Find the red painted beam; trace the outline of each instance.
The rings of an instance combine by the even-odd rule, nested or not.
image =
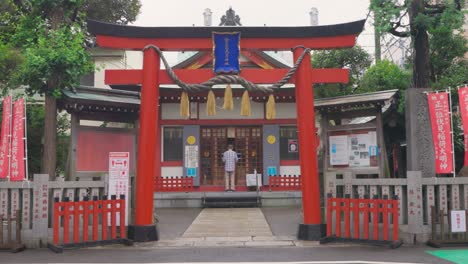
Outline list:
[[[150,44],[157,46],[162,50],[169,51],[180,51],[189,50],[196,51],[213,49],[213,43],[211,38],[139,38],[119,37],[103,35],[97,35],[97,42],[100,48],[108,48],[134,50],[141,50],[146,46]],[[290,50],[297,46],[302,46],[313,49],[328,49],[353,47],[356,42],[357,35],[350,35],[327,37],[305,38],[243,38],[241,42],[241,49],[274,50]]]
[[[287,73],[288,69],[243,69],[240,75],[251,82],[263,84],[271,84],[278,81]],[[105,84],[110,85],[126,85],[141,84],[143,75],[142,70],[105,70]],[[312,83],[347,83],[349,80],[349,69],[312,69],[311,71]],[[201,83],[215,76],[212,69],[206,69],[188,70],[183,69],[179,70],[174,70],[177,76],[183,81],[187,83]],[[159,79],[160,77],[160,84],[174,84],[165,70],[160,70]],[[294,75],[289,82],[294,84]]]
[[[179,119],[175,119],[165,120],[164,119],[160,120],[160,125],[225,125],[228,120],[230,125],[250,125],[273,124],[277,124],[281,125],[286,124],[296,124],[296,119],[277,119],[273,120],[259,119],[228,119],[230,120],[224,119],[205,119],[193,120]]]
[[[256,54],[254,51],[247,51],[243,50],[245,51],[241,51],[242,55],[243,55],[248,58],[257,65],[263,69],[274,69],[275,67]]]

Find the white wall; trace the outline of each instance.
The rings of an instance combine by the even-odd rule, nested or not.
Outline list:
[[[234,98],[234,110],[226,110],[222,109],[223,104],[225,100],[222,98],[216,98],[216,115],[212,116],[207,116],[206,111],[206,103],[199,104],[199,119],[264,119],[264,104],[251,101],[251,113],[252,113],[250,117],[240,115],[241,103],[241,98]]]
[[[296,104],[294,103],[276,103],[276,118],[279,119],[286,119],[295,118],[297,117],[296,110]]]
[[[183,176],[183,167],[164,167],[164,165],[161,169],[162,178],[163,177],[164,177],[179,176],[177,177]]]
[[[300,166],[280,166],[280,175],[300,175]]]
[[[175,119],[181,120],[182,119],[187,119],[185,118],[180,116],[180,103],[163,103],[161,106],[161,117],[163,120],[166,119],[172,120]]]

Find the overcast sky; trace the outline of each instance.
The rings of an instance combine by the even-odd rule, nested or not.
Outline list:
[[[310,22],[309,15],[310,10],[313,6],[319,10],[319,24],[334,24],[348,22],[358,20],[365,18],[368,12],[369,0],[291,0],[287,1],[271,0],[166,0],[142,0],[142,7],[141,12],[135,24],[143,26],[189,26],[194,25],[199,26],[203,26],[203,13],[206,8],[210,8],[213,13],[213,25],[218,25],[221,17],[229,7],[233,8],[235,12],[239,15],[244,26],[262,26],[265,24],[268,26],[300,26],[309,25]]]
[[[344,23],[358,20],[366,18],[368,11],[369,0],[291,0],[287,1],[271,0],[153,0],[141,0],[142,4],[141,12],[134,25],[145,26],[203,26],[203,13],[206,8],[210,8],[212,12],[212,19],[214,27],[218,25],[220,21],[220,17],[225,14],[226,10],[231,6],[239,17],[240,15],[242,26],[262,26],[266,24],[268,26],[305,26],[310,25],[310,17],[309,13],[312,7],[318,8],[319,14],[319,25]],[[366,27],[366,31],[362,33],[357,42],[363,46],[373,55],[373,33],[369,23]]]
[[[141,0],[142,6],[140,13],[133,25],[150,27],[165,26],[204,26],[203,14],[206,8],[210,8],[212,13],[212,26],[218,26],[222,15],[231,7],[240,17],[243,26],[310,26],[310,12],[312,7],[318,8],[318,25],[337,24],[366,19],[368,12],[369,0],[291,0],[287,1],[271,0],[151,0]],[[374,41],[373,28],[369,22],[370,18],[363,33],[358,37],[358,44],[367,50],[368,54],[374,55]],[[172,65],[184,59],[184,54],[169,52],[165,52],[166,58]],[[129,67],[141,68],[141,54],[130,56],[127,62]],[[287,62],[292,63],[292,54],[283,53]]]

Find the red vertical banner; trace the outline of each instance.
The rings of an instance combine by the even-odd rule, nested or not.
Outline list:
[[[10,96],[4,97],[3,103],[2,122],[0,138],[0,178],[7,178],[9,175],[10,153],[11,117],[11,112],[12,110],[11,105],[12,101]]]
[[[10,181],[21,181],[25,179],[25,150],[24,146],[25,130],[25,104],[24,97],[15,101],[13,107],[13,118],[12,135],[11,158],[11,170]]]
[[[463,128],[464,134],[464,149],[465,153],[464,158],[464,166],[468,166],[468,87],[466,86],[458,90],[459,98],[460,113],[462,121]]]
[[[448,92],[441,92],[437,93],[428,93],[428,103],[432,129],[433,141],[435,156],[436,173],[441,174],[446,174],[453,173],[453,156],[452,152],[453,150],[451,132],[451,122],[449,108]]]

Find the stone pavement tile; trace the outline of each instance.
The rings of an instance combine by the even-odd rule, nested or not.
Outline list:
[[[148,249],[162,247],[191,247],[193,246],[195,242],[191,241],[187,241],[169,240],[164,240],[160,241],[148,243],[145,243],[145,245],[138,245],[138,248],[143,249]]]
[[[242,241],[240,242],[252,241],[252,237],[250,236],[241,236],[237,237],[231,236],[233,237],[205,237],[205,241]]]
[[[205,237],[177,237],[179,238],[175,238],[174,240],[179,241],[193,241],[191,242],[198,241],[204,241],[205,239]]]
[[[290,241],[296,240],[296,237],[294,236],[253,236],[252,239],[254,241],[270,241],[287,240],[292,240]]]
[[[276,237],[274,236],[253,236],[252,239],[254,241],[271,241],[276,240]]]
[[[272,246],[277,247],[288,246],[294,246],[294,245],[293,241],[252,241],[248,242],[245,242],[245,246],[249,247],[251,246],[256,247],[254,246],[267,247]]]
[[[320,246],[319,242],[317,241],[309,241],[295,240],[294,242],[295,246],[300,247],[316,247]]]
[[[262,212],[259,208],[219,208],[215,209],[210,208],[202,210],[202,211],[186,231],[183,235],[183,237],[234,237],[257,236],[271,236],[272,234],[269,226]]]
[[[245,246],[245,243],[247,242],[235,241],[197,241],[199,242],[194,242],[194,247],[241,247]]]

